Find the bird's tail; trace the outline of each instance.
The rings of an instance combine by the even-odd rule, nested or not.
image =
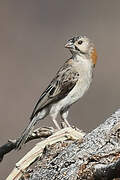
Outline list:
[[[36,119],[33,118],[32,122],[31,120],[28,126],[26,128],[18,139],[16,143],[16,149],[19,150],[21,149],[22,145],[24,145],[26,141],[31,133],[36,123]]]

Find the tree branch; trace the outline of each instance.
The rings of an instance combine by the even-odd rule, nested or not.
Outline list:
[[[36,146],[25,155],[20,161],[16,163],[16,166],[10,174],[6,180],[18,180],[22,175],[26,177],[26,169],[34,162],[39,158],[45,155],[48,150],[49,146],[51,147],[53,145],[58,143],[59,142],[63,142],[67,140],[72,141],[72,142],[77,139],[82,140],[85,133],[80,131],[81,130],[76,130],[70,127],[66,127],[66,128],[60,130],[56,132],[52,135],[43,141],[40,142],[36,144]],[[55,154],[55,150],[54,148],[54,152]]]
[[[37,168],[30,174],[30,176],[29,180],[39,180],[37,179],[44,180],[58,179],[69,180],[75,180],[80,179],[78,180],[89,179],[95,179],[110,180],[114,178],[120,178],[120,110],[118,110],[108,118],[105,122],[89,133],[83,138],[83,142],[75,141],[71,143],[67,143],[69,144],[63,149],[62,146],[63,146],[65,142],[59,144],[55,144],[54,147],[49,147],[44,156],[40,159],[39,160],[37,164]]]
[[[26,142],[24,143],[26,143],[32,140],[37,139],[41,139],[46,138],[52,135],[54,131],[55,132],[56,130],[52,128],[43,127],[45,128],[39,128],[35,130],[34,131],[28,138]],[[16,148],[16,141],[18,140],[8,140],[8,142],[0,147],[0,163],[3,159],[4,155],[10,152],[14,149]]]
[[[6,180],[11,180],[11,178],[16,180],[22,178],[21,180],[25,179],[26,177],[30,180],[60,180],[58,179],[65,180],[100,180],[111,180],[115,178],[120,178],[120,109],[119,109],[114,113],[103,123],[95,129],[86,135],[75,129],[71,128],[66,128],[54,133],[50,136],[44,140],[39,143],[18,162],[16,166]],[[28,172],[28,167],[36,160],[38,160],[33,172]]]

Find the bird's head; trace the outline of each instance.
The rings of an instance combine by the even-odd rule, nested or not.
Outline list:
[[[91,41],[90,39],[89,39],[85,36],[76,36],[78,37],[74,37],[70,39],[69,39],[65,45],[65,47],[69,49],[72,54],[74,55],[78,54],[79,55],[84,55],[88,57],[90,57],[90,58],[95,66],[97,59],[97,55],[96,50],[94,45]]]

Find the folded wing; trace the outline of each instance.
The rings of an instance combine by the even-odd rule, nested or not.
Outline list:
[[[30,119],[32,120],[38,113],[38,112],[46,106],[47,106],[51,103],[58,101],[66,96],[73,88],[76,84],[76,81],[77,83],[79,77],[79,73],[73,69],[71,65],[67,62],[59,69],[59,70],[56,75],[54,79],[51,82],[47,88],[40,97],[34,109]]]

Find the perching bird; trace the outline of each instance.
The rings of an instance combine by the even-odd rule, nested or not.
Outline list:
[[[17,142],[17,149],[20,149],[23,144],[24,144],[31,132],[32,132],[33,128],[38,121],[44,118],[48,115],[50,115],[55,125],[59,130],[61,128],[60,127],[56,120],[58,114],[59,112],[61,117],[68,127],[70,125],[67,120],[68,112],[71,105],[80,99],[88,89],[92,81],[93,77],[93,71],[96,63],[97,57],[96,50],[94,45],[91,41],[91,40],[84,36],[76,36],[78,37],[74,37],[67,41],[65,47],[69,49],[72,55],[72,57],[66,61],[63,65],[58,71],[54,78],[46,89],[42,94],[39,99],[34,109],[30,119],[30,123],[29,124],[20,137]]]

